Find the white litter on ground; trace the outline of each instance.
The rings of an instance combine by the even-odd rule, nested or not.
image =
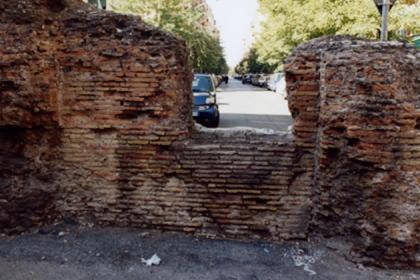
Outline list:
[[[160,264],[161,260],[157,254],[154,254],[151,258],[146,260],[146,259],[143,258],[141,259],[142,263],[143,263],[147,266],[158,265]]]
[[[312,256],[306,255],[305,255],[303,250],[299,249],[291,256],[296,266],[303,266],[303,269],[309,273],[310,275],[314,275],[318,274],[312,269],[312,264],[314,264],[316,260],[316,258]]]

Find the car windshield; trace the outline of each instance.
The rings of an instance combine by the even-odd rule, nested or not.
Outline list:
[[[210,76],[194,76],[193,82],[192,85],[193,92],[213,92],[214,90],[212,81]]]

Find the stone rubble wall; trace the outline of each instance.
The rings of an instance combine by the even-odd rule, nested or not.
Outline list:
[[[314,187],[312,228],[327,236],[348,235],[359,237],[360,242],[356,248],[367,258],[377,264],[397,266],[420,266],[420,89],[420,56],[414,48],[402,43],[392,42],[386,43],[362,41],[344,37],[314,40],[296,49],[288,61],[286,72],[291,105],[297,107],[295,114],[298,120],[296,137],[299,142],[299,129],[306,126],[315,128],[311,137],[315,136]],[[304,104],[299,88],[305,87],[312,74],[318,78],[319,88],[318,102]],[[318,118],[299,120],[315,107],[319,112]],[[303,104],[300,108],[295,104]]]

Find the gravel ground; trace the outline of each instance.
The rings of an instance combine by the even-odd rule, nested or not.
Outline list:
[[[236,279],[251,280],[285,279],[289,280],[320,279],[344,280],[395,279],[420,279],[420,271],[406,271],[384,270],[354,264],[346,260],[343,256],[348,247],[343,242],[335,240],[323,241],[315,243],[303,242],[289,242],[282,244],[273,244],[261,242],[247,242],[200,239],[176,233],[166,233],[116,228],[80,228],[74,225],[59,225],[34,233],[21,235],[16,237],[0,237],[0,280],[7,280],[62,280],[121,279],[130,280],[165,279],[178,280],[197,279],[232,280]],[[148,259],[155,253],[162,259],[159,265],[149,267],[141,262],[142,257]]]

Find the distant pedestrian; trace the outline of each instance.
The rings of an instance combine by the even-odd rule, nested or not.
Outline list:
[[[224,81],[227,85],[229,81],[229,79],[228,75],[224,75],[223,78],[223,83]]]

